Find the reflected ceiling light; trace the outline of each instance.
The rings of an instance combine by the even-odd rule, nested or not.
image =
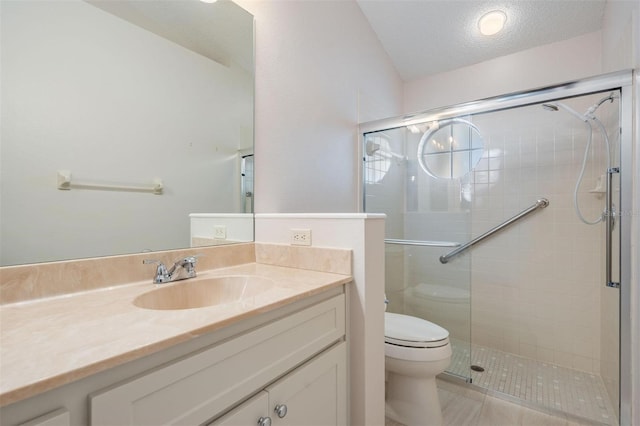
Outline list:
[[[478,24],[479,29],[481,33],[486,36],[494,35],[501,31],[504,27],[507,17],[505,13],[499,10],[495,10],[485,14],[479,19]]]

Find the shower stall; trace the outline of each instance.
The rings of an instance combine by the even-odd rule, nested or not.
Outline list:
[[[424,318],[449,330],[454,353],[445,378],[465,380],[471,386],[534,408],[600,424],[615,425],[627,418],[629,387],[629,324],[619,319],[629,317],[630,245],[631,155],[631,73],[617,73],[537,90],[512,94],[396,118],[361,124],[363,162],[362,167],[364,212],[386,213],[386,294],[389,301],[388,310]]]

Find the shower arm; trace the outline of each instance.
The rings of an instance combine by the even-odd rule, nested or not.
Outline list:
[[[447,254],[440,257],[439,259],[442,264],[446,264],[452,258],[467,250],[474,245],[504,228],[524,217],[540,208],[546,208],[549,204],[549,200],[545,198],[540,198],[536,203],[519,213],[481,235]]]

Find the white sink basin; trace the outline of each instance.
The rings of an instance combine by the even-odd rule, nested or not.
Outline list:
[[[273,281],[262,277],[247,275],[223,276],[205,279],[186,280],[144,293],[134,299],[134,305],[141,308],[159,310],[174,310],[199,308],[245,301],[267,291],[276,285]]]

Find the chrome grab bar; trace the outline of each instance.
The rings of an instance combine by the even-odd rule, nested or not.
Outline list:
[[[604,214],[605,216],[606,230],[605,232],[606,236],[605,247],[606,245],[605,283],[607,287],[619,288],[620,284],[619,282],[614,282],[612,278],[612,234],[615,220],[614,216],[612,194],[613,193],[612,186],[613,173],[619,173],[619,168],[615,167],[607,168],[606,193],[606,205]]]
[[[456,249],[449,253],[440,257],[439,259],[441,263],[446,264],[451,259],[479,242],[504,228],[536,210],[539,208],[546,208],[549,204],[549,200],[545,198],[538,199],[535,204],[529,207],[518,214],[508,219],[504,222]]]
[[[437,241],[427,241],[415,240],[393,239],[385,239],[384,242],[388,244],[409,245],[417,246],[438,247],[457,247],[461,245],[461,244],[457,242]]]

